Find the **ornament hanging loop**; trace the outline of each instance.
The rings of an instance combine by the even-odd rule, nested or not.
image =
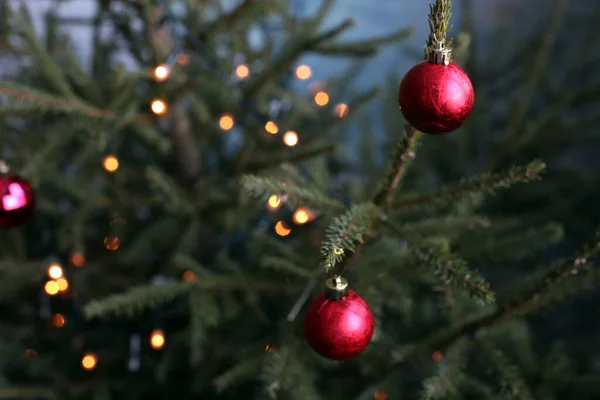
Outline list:
[[[424,51],[426,60],[431,63],[442,65],[449,65],[452,60],[452,48],[446,48],[444,41],[436,41],[430,46],[426,46]]]
[[[348,295],[349,289],[349,285],[346,279],[345,279],[340,276],[335,275],[328,278],[325,284],[325,294],[328,300],[337,301],[342,299]]]

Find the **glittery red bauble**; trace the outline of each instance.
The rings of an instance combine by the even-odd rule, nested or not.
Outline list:
[[[0,174],[0,228],[12,228],[24,224],[34,212],[35,204],[35,195],[29,183],[19,175],[12,173]]]
[[[453,63],[446,65],[423,61],[412,68],[404,77],[400,85],[398,97],[400,109],[408,123],[419,131],[430,134],[445,134],[457,129],[465,122],[472,110],[474,102],[474,89],[468,76],[462,68]]]
[[[320,355],[332,360],[346,360],[354,357],[363,352],[370,342],[374,331],[374,318],[373,313],[365,300],[351,290],[341,300],[329,300],[323,292],[317,296],[308,307],[304,320],[304,331],[307,342]]]

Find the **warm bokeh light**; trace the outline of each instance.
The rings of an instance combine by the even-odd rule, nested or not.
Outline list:
[[[381,390],[377,390],[374,394],[374,400],[386,400],[388,397],[387,393],[385,391]]]
[[[152,101],[151,105],[151,109],[154,114],[159,115],[164,115],[167,111],[167,105],[163,100],[157,99]]]
[[[67,290],[69,286],[68,280],[64,278],[60,278],[56,280],[56,282],[57,284],[60,292],[63,292]]]
[[[275,226],[275,231],[279,236],[283,236],[283,237],[288,235],[291,233],[291,229],[282,221],[279,221]]]
[[[232,115],[228,114],[223,114],[225,115],[222,115],[219,121],[219,125],[222,129],[226,131],[231,129],[234,125],[234,120]]]
[[[303,207],[299,207],[295,212],[293,215],[293,220],[295,224],[301,225],[306,223],[310,221],[314,218],[314,213],[311,211]]]
[[[165,338],[164,333],[160,330],[157,329],[152,332],[150,339],[150,343],[153,349],[158,350],[162,348],[164,346],[165,342]]]
[[[269,353],[271,353],[275,352],[276,346],[272,344],[267,344],[265,347],[265,351]]]
[[[71,254],[70,259],[70,263],[74,266],[80,268],[84,266],[86,260],[84,255],[82,252],[76,251]]]
[[[163,64],[156,67],[154,71],[154,77],[156,81],[161,82],[167,79],[170,75],[170,68],[166,65]]]
[[[324,106],[328,104],[329,102],[329,97],[327,93],[323,91],[320,91],[316,93],[314,99],[315,103],[319,106]]]
[[[63,270],[61,266],[58,264],[54,263],[49,266],[48,271],[48,276],[52,279],[57,279],[63,276]]]
[[[270,121],[265,124],[265,130],[269,133],[273,135],[278,133],[279,129],[278,125],[275,122],[271,121]]]
[[[243,64],[238,66],[237,67],[235,72],[238,78],[243,79],[247,78],[249,75],[249,71],[250,73],[248,66],[247,66]]]
[[[187,54],[183,53],[179,53],[176,57],[176,62],[181,65],[185,65],[189,63],[189,57]]]
[[[90,371],[88,370],[93,370],[96,366],[97,364],[97,360],[96,356],[90,353],[87,353],[82,359],[81,364],[83,368],[84,369]]]
[[[278,209],[281,205],[282,202],[280,197],[276,195],[271,195],[268,200],[267,202],[267,206],[269,210],[274,211]]]
[[[343,103],[339,103],[341,104],[337,104],[334,110],[334,114],[339,118],[342,118],[346,116],[348,112],[349,109],[347,105]]]
[[[293,131],[287,131],[283,136],[283,141],[287,146],[292,147],[298,144],[299,138],[297,133]]]
[[[296,68],[296,76],[298,79],[305,80],[310,78],[312,74],[311,68],[309,66],[305,65],[301,65]]]
[[[441,352],[437,351],[435,351],[432,355],[432,361],[436,363],[440,362],[443,358],[443,354]]]
[[[192,282],[196,280],[196,274],[193,272],[188,270],[183,273],[183,280],[187,282]]]
[[[25,355],[28,359],[29,358],[37,357],[38,355],[37,351],[33,349],[28,349],[25,351]]]
[[[65,317],[61,314],[54,314],[51,319],[51,322],[52,326],[59,328],[64,326],[66,322]]]
[[[106,156],[103,160],[103,165],[106,171],[111,172],[115,172],[119,167],[119,163],[118,159],[114,156],[112,155],[108,155],[110,156]]]
[[[107,250],[114,251],[118,249],[120,245],[120,242],[118,237],[114,236],[106,236],[104,240],[104,245]]]
[[[59,291],[59,286],[57,282],[55,281],[50,281],[46,282],[44,289],[47,294],[51,296],[56,295]]]

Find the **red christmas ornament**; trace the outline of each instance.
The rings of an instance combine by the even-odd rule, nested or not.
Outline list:
[[[27,181],[20,176],[14,173],[7,172],[5,173],[0,173],[0,228],[6,229],[18,226],[24,224],[34,212],[35,206],[35,195],[31,186]]]
[[[304,320],[304,331],[307,342],[317,353],[326,358],[337,361],[350,359],[356,356],[366,349],[371,340],[375,327],[373,312],[363,298],[348,288],[348,283],[340,276],[327,281],[325,291],[317,296],[308,307]]]
[[[426,49],[426,60],[414,66],[404,77],[400,85],[398,96],[400,109],[408,123],[419,131],[430,134],[445,134],[457,129],[465,122],[472,110],[474,103],[474,89],[468,76],[462,68],[451,61],[451,49],[445,47],[441,44]]]

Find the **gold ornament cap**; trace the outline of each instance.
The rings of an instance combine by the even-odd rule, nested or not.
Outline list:
[[[347,281],[343,278],[339,276],[334,276],[326,280],[325,287],[325,295],[328,300],[337,301],[342,299],[348,295],[349,289],[349,285]]]
[[[441,65],[449,65],[452,61],[452,48],[446,48],[444,42],[436,42],[431,46],[425,46],[425,58],[428,62]]]

